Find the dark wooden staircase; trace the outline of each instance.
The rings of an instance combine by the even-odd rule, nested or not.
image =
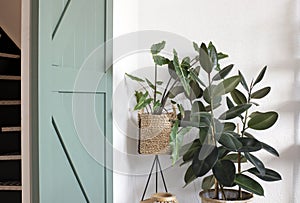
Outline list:
[[[21,52],[20,50],[0,27],[0,202],[7,203],[20,203],[21,201],[22,190],[21,177],[21,162],[22,158],[21,151],[21,57],[20,59]]]

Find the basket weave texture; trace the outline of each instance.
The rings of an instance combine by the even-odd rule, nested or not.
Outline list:
[[[177,199],[175,198],[177,197],[170,193],[156,193],[152,195],[151,198],[144,200],[140,201],[140,203],[178,203]]]
[[[169,144],[170,140],[170,136],[172,125],[172,120],[176,120],[176,114],[175,112],[156,115],[147,113],[139,112],[138,116],[139,126],[139,141],[138,152],[141,154],[166,154],[170,152]]]

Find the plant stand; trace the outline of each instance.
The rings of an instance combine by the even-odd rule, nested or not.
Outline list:
[[[144,198],[150,181],[154,167],[155,165],[156,169],[156,173],[155,175],[156,179],[155,184],[156,182],[156,193],[158,193],[158,177],[159,173],[158,175],[159,171],[163,182],[163,183],[165,190],[166,194],[168,192],[166,184],[162,170],[158,155],[155,155],[155,157],[149,174],[145,188],[143,194],[141,201],[144,201]]]

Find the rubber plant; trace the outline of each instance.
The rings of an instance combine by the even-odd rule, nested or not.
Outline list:
[[[190,164],[185,174],[184,180],[187,185],[199,177],[203,177],[202,186],[203,190],[208,190],[214,187],[215,196],[212,198],[227,200],[224,188],[238,186],[240,195],[238,199],[242,199],[242,189],[251,193],[259,195],[264,195],[264,191],[261,185],[253,178],[246,174],[251,174],[264,181],[276,181],[281,180],[281,176],[275,171],[265,167],[264,162],[254,155],[254,152],[264,150],[275,156],[279,156],[277,151],[266,143],[259,141],[259,135],[254,134],[257,131],[262,131],[267,129],[274,125],[278,118],[278,113],[274,111],[262,112],[256,111],[259,105],[257,101],[267,96],[271,89],[271,87],[258,88],[268,67],[264,67],[255,79],[253,79],[249,85],[240,71],[234,76],[228,76],[233,68],[233,63],[221,69],[219,61],[224,58],[228,57],[228,55],[217,52],[215,46],[211,43],[207,46],[203,43],[199,46],[194,42],[194,48],[196,52],[196,58],[197,66],[194,62],[185,64],[204,77],[198,77],[193,70],[191,74],[193,78],[190,86],[196,86],[199,93],[193,94],[187,94],[190,102],[190,109],[181,111],[177,121],[173,127],[171,135],[177,144],[172,153],[173,163],[177,161],[179,154],[183,154],[182,157],[183,163],[180,165]],[[190,143],[181,147],[183,136],[177,132],[184,131],[190,131],[191,128],[197,129],[198,137]],[[241,164],[248,162],[254,166],[247,169],[242,169]],[[198,67],[193,69],[194,64]]]

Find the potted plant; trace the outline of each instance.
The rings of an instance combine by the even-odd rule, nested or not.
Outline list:
[[[261,112],[255,110],[259,105],[257,101],[266,96],[272,88],[268,87],[257,89],[265,74],[267,67],[264,67],[255,80],[248,84],[240,71],[235,76],[227,77],[234,65],[229,65],[224,68],[220,68],[219,61],[228,56],[217,52],[212,42],[207,46],[203,43],[199,46],[194,42],[194,48],[197,52],[195,61],[199,64],[193,63],[186,64],[188,69],[196,70],[192,66],[197,66],[201,76],[206,77],[193,77],[199,86],[201,91],[196,97],[190,98],[190,108],[181,111],[177,121],[175,121],[172,130],[171,135],[172,157],[174,162],[179,158],[179,154],[183,153],[181,165],[190,164],[186,172],[184,179],[187,185],[199,177],[204,177],[202,184],[203,191],[200,194],[202,202],[250,202],[252,197],[252,193],[258,195],[264,195],[264,191],[262,187],[253,177],[254,176],[265,181],[276,181],[281,180],[281,177],[276,171],[266,168],[261,160],[253,154],[256,151],[265,150],[275,156],[279,156],[277,151],[266,143],[259,141],[258,136],[255,135],[255,131],[265,130],[271,127],[278,119],[278,113],[273,111]],[[183,135],[177,132],[190,130],[192,128],[196,129],[199,136],[192,142],[182,147],[181,146]],[[241,164],[247,162],[254,166],[247,169],[242,169]],[[228,189],[237,186],[237,190]]]
[[[171,60],[161,54],[161,52],[165,46],[165,41],[151,45],[151,52],[154,63],[154,82],[147,78],[143,78],[126,73],[126,76],[140,85],[142,90],[135,90],[136,105],[133,109],[139,111],[138,117],[139,127],[139,145],[138,150],[140,154],[160,154],[169,152],[170,134],[174,119],[177,120],[176,105],[181,112],[182,108],[182,105],[176,103],[174,99],[177,95],[185,92],[188,96],[190,92],[190,86],[193,82],[190,72],[195,71],[192,69],[187,69],[186,65],[190,62],[189,58],[184,58],[180,63],[175,49],[173,52],[174,56]],[[168,67],[169,79],[165,85],[163,81],[158,81],[158,67]],[[189,129],[187,128],[178,134],[186,133]],[[172,109],[166,107],[172,105]],[[198,85],[195,81],[196,87]]]

